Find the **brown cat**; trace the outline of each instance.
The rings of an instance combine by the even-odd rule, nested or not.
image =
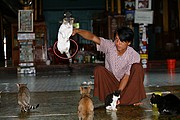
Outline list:
[[[94,114],[94,107],[93,102],[90,95],[91,87],[92,86],[84,86],[86,87],[81,86],[80,89],[81,98],[79,102],[78,110],[78,114],[79,120],[93,120]]]
[[[20,107],[22,112],[26,112],[30,110],[31,109],[37,109],[35,108],[39,107],[39,103],[36,107],[30,105],[30,92],[27,86],[27,84],[17,84],[18,90],[18,103]]]

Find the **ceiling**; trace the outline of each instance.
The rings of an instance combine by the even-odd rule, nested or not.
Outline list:
[[[0,5],[0,13],[4,19],[3,18],[4,22],[8,22],[12,23],[17,21],[18,17],[18,10],[22,8],[22,4],[18,1],[20,0],[1,0]]]

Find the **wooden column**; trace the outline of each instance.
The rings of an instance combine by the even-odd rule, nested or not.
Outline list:
[[[43,0],[39,0],[39,16],[42,17],[43,15]]]
[[[34,0],[34,20],[37,21],[38,17],[38,3],[37,5],[38,1],[36,0]]]
[[[3,24],[3,18],[1,12],[0,13],[0,54],[1,52],[0,57],[0,62],[1,62],[4,63],[4,54],[1,53],[4,53],[4,46],[3,39],[4,35]],[[3,62],[2,62],[2,61],[3,61]]]
[[[34,10],[34,20],[37,21],[43,21],[43,1],[41,0],[34,0],[33,6]]]
[[[180,0],[178,0],[178,10],[179,16],[178,14],[179,20],[179,29],[180,27]]]
[[[169,27],[168,22],[168,0],[163,0],[163,30],[164,32],[168,32],[168,25]]]
[[[109,0],[106,0],[106,11],[110,10],[109,9],[109,3],[108,5],[109,1],[108,3]]]
[[[119,15],[120,13],[121,15],[121,0],[117,0],[117,4],[118,8],[117,7],[118,11],[117,9]]]
[[[114,13],[114,0],[111,0],[111,12]]]

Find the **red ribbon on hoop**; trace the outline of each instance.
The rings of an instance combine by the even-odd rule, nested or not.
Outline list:
[[[76,50],[73,54],[73,56],[72,54],[70,58],[64,57],[61,56],[57,54],[55,50],[57,45],[57,43],[58,41],[55,42],[53,46],[53,51],[56,56],[62,59],[69,59],[75,56],[78,50],[78,45],[75,40],[71,39],[69,40],[72,41],[76,46]]]

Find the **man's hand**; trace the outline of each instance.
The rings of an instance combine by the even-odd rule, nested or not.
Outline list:
[[[73,36],[78,33],[79,29],[78,28],[74,28],[72,32],[72,36]]]

